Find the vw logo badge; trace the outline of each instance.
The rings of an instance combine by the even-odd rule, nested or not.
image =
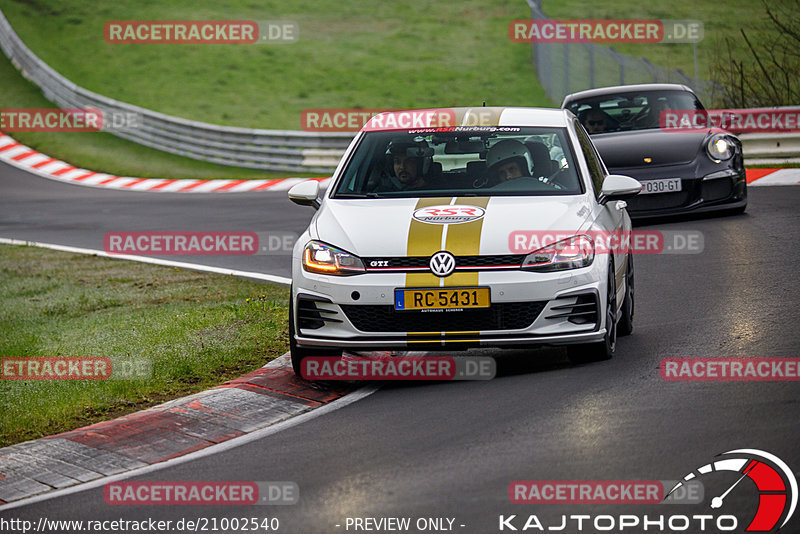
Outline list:
[[[431,270],[436,276],[443,277],[449,276],[454,271],[456,264],[455,257],[449,252],[442,251],[432,255],[429,265]]]

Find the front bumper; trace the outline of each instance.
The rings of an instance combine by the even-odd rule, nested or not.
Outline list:
[[[423,312],[393,310],[395,288],[418,287],[406,284],[406,275],[402,273],[372,273],[343,277],[326,276],[305,272],[296,261],[293,277],[294,321],[297,345],[308,347],[331,347],[370,350],[408,349],[421,350],[464,349],[474,347],[514,347],[596,342],[604,339],[605,327],[606,272],[607,264],[598,258],[590,267],[559,273],[534,273],[517,270],[480,272],[477,286],[490,288],[491,308],[478,310]]]
[[[694,164],[640,168],[614,169],[613,172],[630,176],[642,182],[653,179],[666,178],[681,178],[682,191],[674,192],[639,195],[627,201],[627,210],[631,218],[636,220],[692,213],[699,213],[740,208],[747,205],[746,177],[744,168],[728,168],[706,173]]]

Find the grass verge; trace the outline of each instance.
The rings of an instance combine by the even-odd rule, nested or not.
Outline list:
[[[288,288],[223,276],[29,247],[0,245],[0,357],[39,356],[103,356],[153,369],[149,378],[93,381],[28,381],[0,380],[0,447],[68,430],[136,411],[178,397],[200,391],[258,368],[286,351],[288,340]]]

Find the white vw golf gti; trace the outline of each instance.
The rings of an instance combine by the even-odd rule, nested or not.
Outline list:
[[[605,359],[614,355],[616,336],[631,333],[634,308],[633,260],[628,250],[597,249],[597,236],[632,229],[624,200],[638,194],[642,184],[627,176],[610,175],[576,116],[565,110],[481,107],[391,112],[374,116],[353,139],[324,193],[316,181],[303,182],[290,190],[289,197],[298,204],[312,206],[318,211],[294,247],[290,316],[290,349],[296,374],[304,357],[340,355],[343,350],[454,350],[472,347],[567,345],[570,357],[577,362]]]

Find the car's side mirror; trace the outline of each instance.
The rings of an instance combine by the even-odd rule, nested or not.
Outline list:
[[[311,206],[317,209],[320,207],[319,194],[319,182],[315,180],[307,180],[297,184],[290,189],[288,193],[289,199],[298,205]]]
[[[622,200],[631,198],[640,193],[642,189],[642,184],[638,181],[628,176],[609,174],[603,182],[599,202],[602,204],[615,200]]]

